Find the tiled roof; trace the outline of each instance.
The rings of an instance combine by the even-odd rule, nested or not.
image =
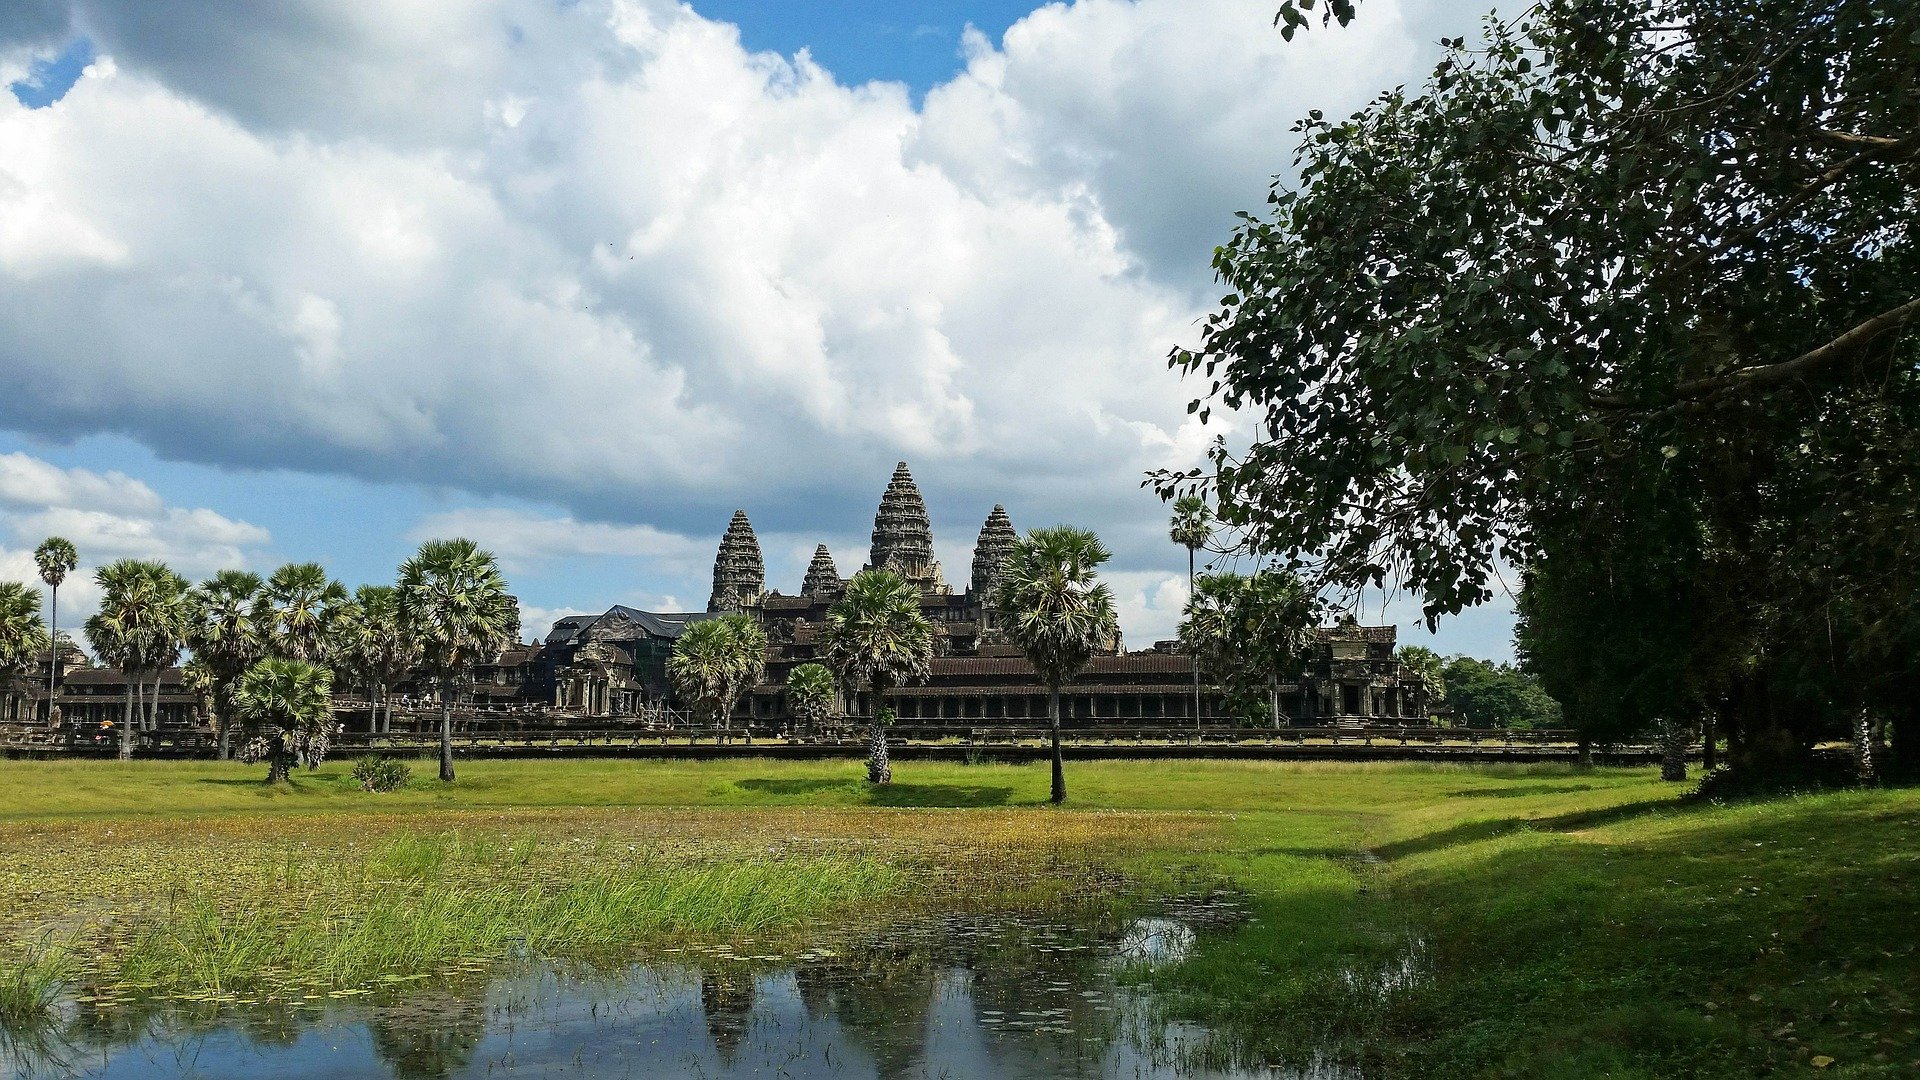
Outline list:
[[[1144,653],[1134,653],[1118,656],[1099,656],[1092,658],[1082,676],[1177,673],[1190,671],[1191,660],[1183,655]],[[933,659],[932,674],[937,678],[943,676],[1033,676],[1032,668],[1024,659],[995,658],[948,657]]]

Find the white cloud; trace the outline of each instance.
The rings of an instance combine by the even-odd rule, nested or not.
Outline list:
[[[74,542],[81,564],[61,587],[61,626],[76,628],[99,602],[91,577],[97,566],[121,558],[158,559],[194,580],[220,569],[250,565],[272,538],[264,528],[223,516],[209,509],[168,506],[148,485],[118,472],[99,473],[79,468],[65,469],[23,453],[0,454],[0,519],[9,538],[0,542],[0,579],[22,581],[40,588],[32,551],[45,537],[57,535]]]
[[[1280,41],[1267,0],[1091,0],[1041,7],[994,44],[972,36],[965,71],[916,106],[903,85],[843,86],[809,59],[746,52],[735,29],[663,0],[411,2],[172,5],[74,0],[100,59],[57,106],[31,111],[0,94],[0,425],[70,437],[119,431],[174,459],[247,468],[286,467],[529,497],[611,525],[476,516],[460,522],[511,559],[566,552],[686,562],[698,580],[716,510],[743,504],[774,521],[860,524],[893,459],[909,457],[928,494],[974,515],[1003,500],[1024,524],[1073,520],[1118,538],[1125,570],[1175,559],[1134,522],[1160,509],[1136,490],[1142,470],[1192,462],[1205,440],[1163,358],[1205,308],[1206,254],[1290,159],[1289,123],[1312,105],[1339,110],[1424,64],[1395,0],[1370,4],[1355,28]],[[1157,595],[1141,600],[1132,638],[1162,634]],[[101,524],[101,541],[145,541]]]

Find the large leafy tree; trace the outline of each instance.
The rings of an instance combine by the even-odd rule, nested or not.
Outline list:
[[[1179,634],[1182,643],[1220,687],[1231,708],[1254,719],[1263,714],[1277,727],[1282,717],[1278,699],[1279,682],[1299,679],[1310,656],[1323,605],[1297,575],[1285,570],[1268,568],[1248,577],[1227,572],[1201,576],[1186,608]]]
[[[188,626],[187,583],[162,563],[124,558],[100,567],[94,576],[102,597],[98,610],[87,621],[83,630],[100,660],[121,670],[126,678],[125,709],[119,735],[120,758],[131,758],[137,701],[144,695],[146,677],[153,676],[156,711],[159,677],[163,669],[178,659]]]
[[[1019,647],[1048,691],[1051,756],[1051,801],[1057,804],[1067,799],[1060,734],[1060,689],[1083,670],[1095,652],[1112,647],[1118,638],[1118,623],[1110,589],[1097,578],[1098,569],[1112,556],[1092,531],[1069,526],[1035,529],[1014,544],[993,600],[1009,640]]]
[[[50,643],[49,698],[48,718],[50,727],[57,727],[60,721],[58,700],[60,671],[58,621],[58,593],[67,576],[78,567],[78,553],[71,541],[59,536],[52,536],[45,539],[35,550],[34,557],[39,576],[49,591],[49,607],[48,634]]]
[[[254,743],[269,763],[268,783],[288,780],[293,755],[314,763],[325,757],[332,725],[331,674],[325,668],[304,661],[276,656],[267,658],[250,667],[238,680],[232,693],[236,715],[248,728]]]
[[[493,556],[467,539],[429,540],[400,567],[397,587],[397,608],[401,629],[421,651],[422,666],[438,684],[441,712],[440,780],[450,783],[454,778],[451,710],[454,697],[470,678],[474,665],[504,647],[518,631],[518,610]]]
[[[1803,748],[1829,720],[1818,703],[1846,685],[1795,632],[1830,605],[1854,609],[1838,627],[1861,635],[1839,652],[1894,656],[1914,653],[1897,598],[1912,595],[1920,546],[1893,477],[1920,474],[1920,455],[1897,435],[1920,402],[1912,322],[1920,315],[1920,133],[1920,6],[1856,0],[1543,0],[1515,22],[1489,22],[1483,46],[1455,42],[1424,88],[1388,91],[1354,117],[1304,119],[1295,182],[1275,187],[1268,214],[1248,216],[1214,263],[1227,292],[1196,348],[1175,352],[1176,367],[1212,382],[1195,411],[1223,406],[1252,414],[1260,437],[1247,447],[1216,446],[1210,471],[1157,476],[1167,495],[1212,487],[1220,516],[1259,549],[1291,553],[1324,584],[1352,589],[1397,580],[1422,596],[1429,619],[1487,599],[1496,563],[1579,557],[1615,533],[1589,526],[1634,505],[1662,516],[1642,522],[1675,545],[1655,562],[1695,561],[1710,593],[1747,586],[1749,613],[1721,624],[1693,618],[1687,640],[1708,657],[1761,656],[1704,686],[1747,763],[1769,768]],[[1791,527],[1797,513],[1817,505],[1872,528],[1811,535]]]
[[[392,586],[364,585],[356,589],[352,601],[343,607],[333,627],[336,658],[342,668],[367,684],[371,709],[370,726],[373,731],[390,731],[392,713],[389,691],[394,682],[421,661],[421,650],[400,624],[398,591]]]
[[[698,715],[711,725],[729,730],[733,711],[740,700],[765,673],[767,638],[759,623],[750,616],[735,613],[693,623],[677,639],[666,668],[678,694],[694,705]]]
[[[209,684],[207,698],[216,733],[218,755],[223,761],[230,756],[233,718],[232,690],[240,675],[267,654],[270,615],[261,596],[263,581],[257,574],[240,570],[222,570],[193,589],[187,640],[197,662],[203,665]]]
[[[851,687],[865,687],[870,695],[868,780],[874,784],[890,783],[892,777],[886,730],[894,715],[886,702],[886,694],[895,687],[926,680],[930,674],[934,646],[932,627],[920,610],[920,593],[915,585],[890,570],[865,570],[853,576],[839,600],[829,609],[822,638],[826,659],[843,683]]]
[[[40,613],[40,593],[17,582],[0,582],[0,691],[11,691],[17,679],[31,668],[41,651],[48,648],[50,640]]]

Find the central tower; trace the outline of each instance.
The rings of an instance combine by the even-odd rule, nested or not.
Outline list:
[[[888,569],[914,583],[924,592],[948,592],[939,563],[935,560],[930,522],[923,499],[911,475],[906,462],[902,461],[897,466],[880,502],[873,529],[869,569]]]

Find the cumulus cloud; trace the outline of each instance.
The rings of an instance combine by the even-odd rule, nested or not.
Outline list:
[[[531,498],[572,512],[555,525],[476,519],[532,556],[571,543],[665,559],[674,537],[700,538],[736,504],[778,533],[861,516],[897,457],[971,513],[1003,500],[1034,524],[1070,519],[1102,529],[1132,569],[1164,557],[1156,503],[1136,488],[1143,469],[1190,463],[1206,440],[1163,360],[1205,308],[1206,253],[1289,162],[1288,124],[1308,107],[1347,109],[1386,80],[1418,72],[1421,34],[1393,0],[1370,4],[1354,29],[1280,41],[1266,0],[1085,0],[1036,10],[996,43],[970,36],[964,70],[917,105],[904,85],[844,85],[809,59],[746,51],[735,29],[663,0],[512,0],[400,3],[81,0],[39,4],[13,28],[0,22],[0,54],[19,55],[69,18],[99,58],[55,106],[31,110],[0,94],[0,426],[66,437],[113,430],[174,459],[242,468],[283,467]]]
[[[206,509],[167,505],[147,484],[120,473],[63,468],[23,453],[0,454],[0,518],[8,538],[0,544],[0,580],[17,580],[38,586],[38,572],[31,551],[47,536],[61,535],[74,543],[82,563],[61,588],[62,627],[77,627],[99,600],[90,576],[96,566],[121,558],[159,559],[189,578],[201,578],[221,568],[250,565],[272,538],[265,529]]]

